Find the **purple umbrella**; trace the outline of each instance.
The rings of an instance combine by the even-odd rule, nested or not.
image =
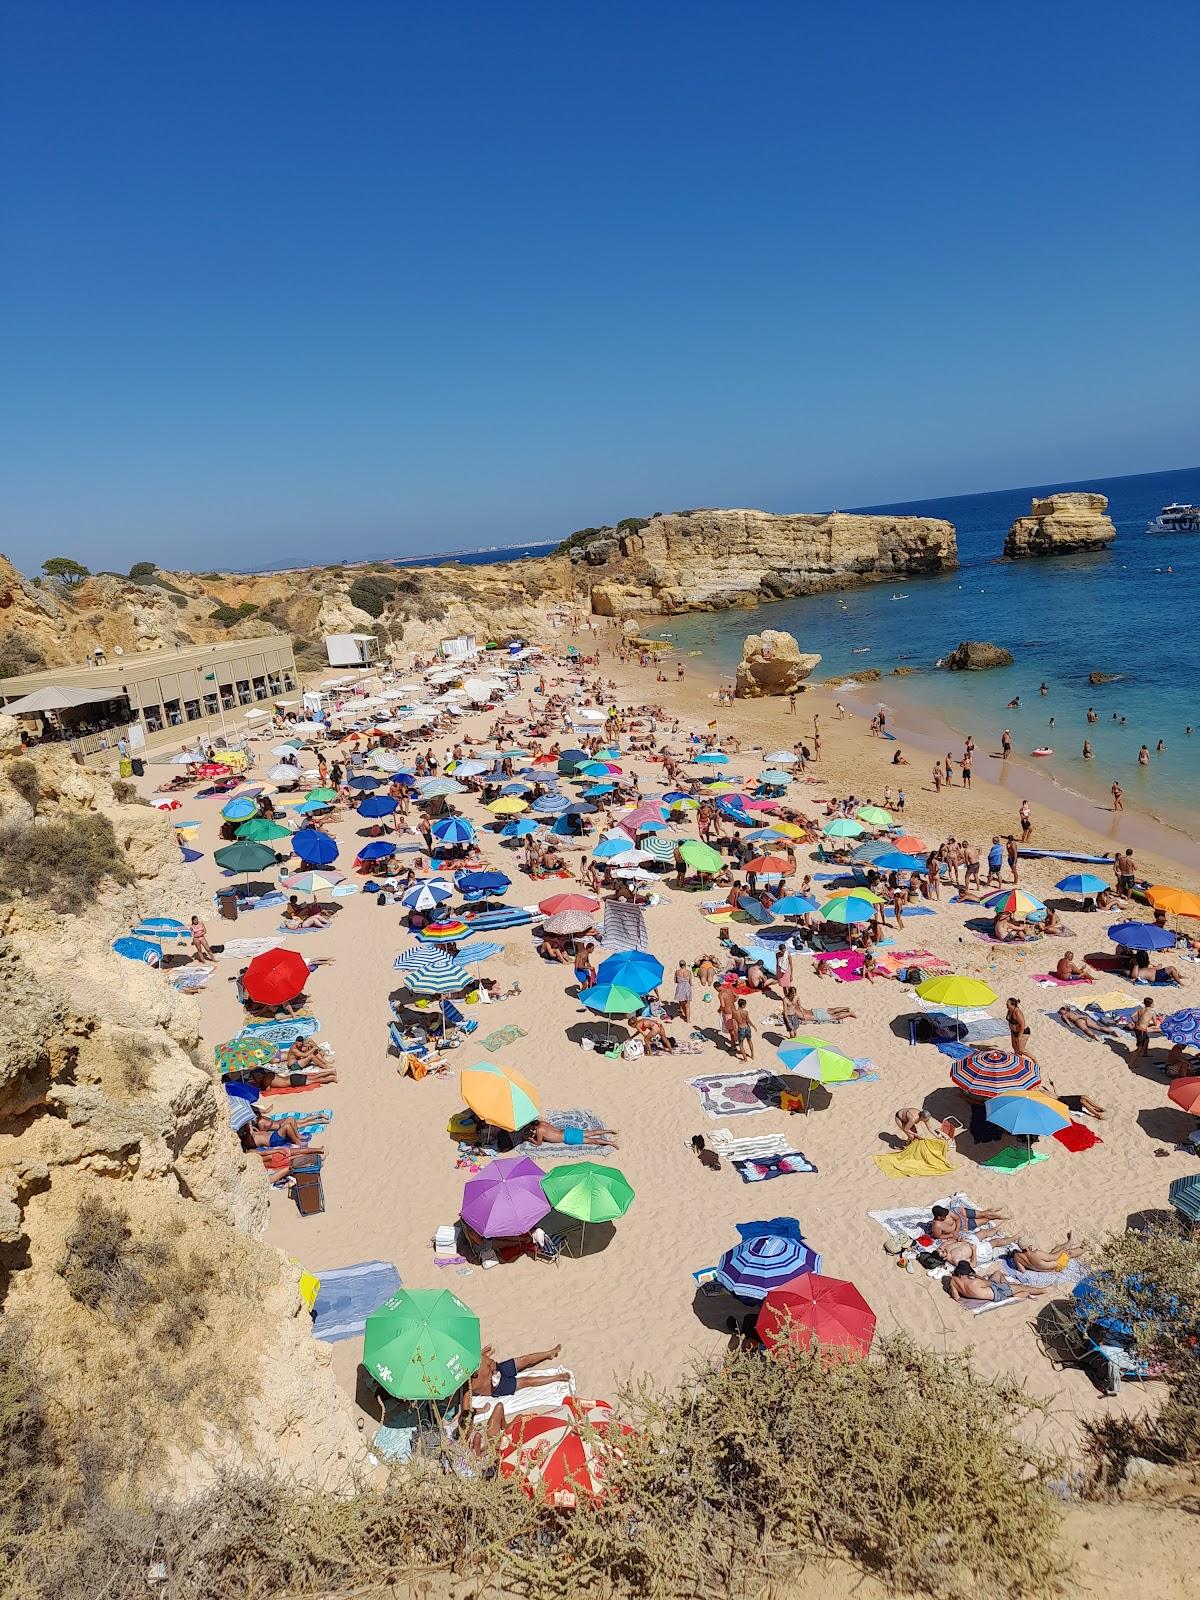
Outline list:
[[[465,1183],[461,1214],[463,1221],[484,1238],[515,1237],[528,1233],[547,1215],[551,1208],[541,1187],[543,1173],[536,1163],[525,1157],[494,1159],[482,1173]]]

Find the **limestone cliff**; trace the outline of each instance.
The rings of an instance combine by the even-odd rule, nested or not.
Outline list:
[[[167,820],[150,807],[119,803],[107,778],[76,766],[59,746],[22,758],[12,718],[0,717],[0,1184],[0,1295],[6,1316],[28,1332],[29,1360],[56,1398],[55,1419],[73,1449],[102,1443],[115,1471],[186,1495],[228,1467],[272,1465],[333,1486],[347,1486],[363,1455],[351,1408],[334,1383],[327,1347],[316,1342],[297,1293],[297,1268],[263,1243],[269,1192],[259,1164],[251,1166],[230,1132],[224,1094],[198,1052],[198,1006],[156,972],[114,955],[110,942],[140,914],[188,915],[200,902]],[[78,915],[54,909],[53,895],[17,861],[40,860],[38,832],[69,845],[81,819],[106,818],[112,829],[107,863],[88,859],[89,835],[81,833],[66,890],[90,901]]]
[[[739,699],[791,694],[800,688],[821,660],[820,654],[802,653],[794,636],[788,632],[777,630],[765,630],[761,633],[749,635],[744,642],[741,660],[736,670],[735,693]]]
[[[696,510],[652,517],[641,528],[592,540],[571,553],[576,566],[588,576],[593,612],[603,615],[727,608],[874,581],[892,581],[912,574],[941,572],[957,565],[956,536],[952,524],[934,519],[843,514],[777,515],[755,510]]]
[[[1065,492],[1032,501],[1031,515],[1015,520],[1006,536],[1003,553],[1006,558],[1017,559],[1075,553],[1103,549],[1116,538],[1116,529],[1107,514],[1108,497],[1094,492]]]

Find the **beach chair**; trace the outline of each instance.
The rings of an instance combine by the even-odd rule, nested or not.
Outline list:
[[[294,1164],[291,1169],[293,1181],[292,1194],[301,1216],[309,1216],[323,1213],[325,1209],[322,1178],[323,1156],[313,1154],[303,1162]]]
[[[1089,1328],[1081,1323],[1073,1302],[1055,1301],[1046,1306],[1035,1324],[1040,1346],[1057,1371],[1071,1365],[1081,1367],[1104,1396],[1113,1397],[1119,1393],[1122,1381],[1141,1381],[1155,1375],[1152,1365],[1113,1345],[1101,1345],[1093,1336]]]
[[[546,1234],[542,1229],[536,1227],[531,1234],[534,1258],[552,1262],[557,1266],[559,1258],[566,1248],[566,1239],[562,1236]]]
[[[442,1013],[447,1025],[458,1028],[467,1035],[474,1032],[478,1026],[478,1022],[474,1020],[467,1020],[462,1012],[451,1000],[442,999]]]

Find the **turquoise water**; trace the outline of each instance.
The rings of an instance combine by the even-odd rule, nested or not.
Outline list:
[[[1050,744],[1055,755],[1044,763],[1056,781],[1082,794],[1106,798],[1114,777],[1121,782],[1128,802],[1176,823],[1195,814],[1200,796],[1200,652],[1195,624],[1200,609],[1200,535],[1147,535],[1146,524],[1170,501],[1200,503],[1200,467],[1173,472],[1050,485],[864,509],[946,518],[957,527],[960,566],[956,573],[779,602],[755,610],[691,615],[649,632],[673,637],[681,648],[701,648],[713,664],[732,672],[746,634],[768,626],[795,633],[802,650],[821,652],[816,678],[878,666],[884,678],[855,692],[855,706],[869,713],[879,700],[920,704],[943,715],[959,733],[973,733],[983,749],[1007,725],[1019,753]],[[1010,523],[1029,511],[1032,497],[1066,489],[1093,489],[1108,495],[1118,538],[1104,553],[1008,563],[997,560]],[[1011,650],[1015,665],[986,673],[946,673],[933,664],[962,639],[990,640]],[[1122,681],[1093,688],[1086,680],[1091,669],[1123,673]],[[1145,741],[1153,755],[1149,768],[1137,767],[1138,747]],[[896,664],[921,669],[910,677],[888,679]],[[1089,763],[1080,754],[1085,735],[1096,753]],[[1087,707],[1098,711],[1100,722],[1087,726]],[[1022,709],[1009,711],[1006,703],[1019,694]],[[1167,744],[1164,754],[1154,754],[1159,738]]]

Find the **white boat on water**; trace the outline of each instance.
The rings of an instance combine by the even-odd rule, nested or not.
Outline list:
[[[1200,532],[1200,508],[1189,504],[1172,503],[1162,509],[1156,518],[1147,525],[1147,533],[1189,533]]]

